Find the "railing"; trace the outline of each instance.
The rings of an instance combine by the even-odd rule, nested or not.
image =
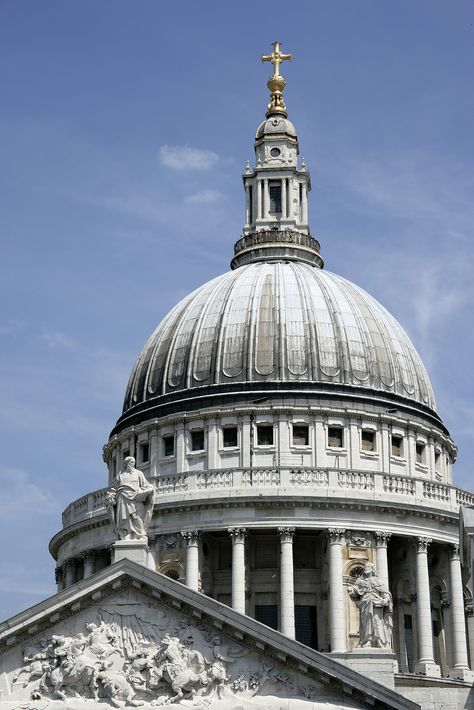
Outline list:
[[[463,505],[474,505],[474,494],[445,483],[417,478],[365,471],[302,467],[272,467],[228,469],[192,472],[161,476],[153,480],[156,494],[156,502],[168,500],[178,496],[182,499],[202,498],[204,492],[210,498],[225,495],[238,497],[259,494],[292,496],[337,497],[410,504],[455,512]],[[75,523],[106,512],[105,503],[107,488],[102,488],[78,499],[68,506],[62,516],[63,528]]]

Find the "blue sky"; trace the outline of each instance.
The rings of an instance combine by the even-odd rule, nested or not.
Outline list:
[[[244,205],[241,176],[247,158],[252,159],[254,131],[265,113],[269,65],[261,65],[260,56],[278,38],[294,60],[285,64],[287,106],[298,131],[301,151],[311,172],[310,218],[313,232],[320,241],[327,268],[353,280],[380,300],[404,325],[429,369],[442,415],[461,450],[454,474],[459,485],[472,488],[471,461],[474,455],[473,310],[474,143],[473,136],[474,3],[470,0],[301,0],[290,7],[287,2],[198,2],[162,3],[155,0],[57,0],[28,1],[0,0],[0,127],[1,257],[0,370],[2,453],[0,476],[2,494],[0,585],[0,618],[5,618],[54,592],[54,566],[46,545],[60,524],[60,513],[69,501],[104,484],[106,473],[100,450],[119,414],[130,369],[146,338],[173,304],[198,285],[226,270],[243,222]]]

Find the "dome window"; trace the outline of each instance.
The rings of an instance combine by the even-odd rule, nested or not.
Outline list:
[[[416,462],[419,464],[425,464],[426,457],[425,454],[426,449],[425,444],[421,442],[417,442],[416,445]]]
[[[328,427],[328,447],[335,448],[343,448],[343,429],[340,427]]]
[[[293,425],[293,446],[309,446],[309,429],[307,425]]]
[[[204,450],[204,430],[195,430],[191,432],[191,451],[200,451]]]
[[[163,446],[164,456],[166,457],[173,456],[174,454],[174,435],[163,436]]]
[[[403,457],[403,437],[396,435],[392,435],[391,440],[391,450],[392,456],[397,457]]]
[[[238,446],[238,438],[237,427],[227,427],[223,429],[223,448],[234,448]]]
[[[149,461],[149,444],[148,442],[144,442],[139,445],[139,457],[140,463],[145,463]]]
[[[281,180],[270,180],[269,183],[270,210],[270,213],[276,214],[281,213],[282,209],[282,202],[281,195],[282,191],[281,186]]]
[[[375,452],[375,432],[368,430],[363,430],[361,434],[361,445],[362,451]]]
[[[270,155],[273,157],[279,157],[281,154],[281,150],[278,148],[275,147],[270,150]]]
[[[273,425],[257,425],[257,444],[260,446],[272,446],[274,442],[273,437]]]

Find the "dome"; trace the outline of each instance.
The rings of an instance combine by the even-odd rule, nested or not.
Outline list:
[[[339,392],[349,387],[398,396],[434,410],[436,406],[432,388],[422,361],[407,335],[395,318],[369,294],[348,280],[300,261],[275,261],[249,263],[213,279],[183,299],[165,318],[148,340],[134,367],[125,396],[124,413],[135,406],[175,392],[190,398],[194,389],[213,386],[213,390],[240,383],[297,383],[299,388],[309,388],[312,383]]]
[[[287,118],[282,115],[271,115],[259,125],[256,134],[256,140],[260,139],[264,136],[280,135],[284,134],[294,139],[297,137],[296,130],[292,122]]]

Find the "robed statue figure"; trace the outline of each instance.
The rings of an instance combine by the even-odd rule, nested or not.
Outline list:
[[[362,573],[348,589],[349,595],[355,602],[360,612],[359,647],[367,646],[390,649],[392,641],[392,615],[393,607],[392,596],[386,584],[376,573],[372,564],[366,564]]]
[[[154,488],[147,480],[142,472],[136,469],[134,457],[129,456],[124,459],[125,470],[120,472],[112,483],[107,493],[107,505],[112,524],[119,540],[138,540],[147,541],[147,529],[151,520],[153,509]]]

